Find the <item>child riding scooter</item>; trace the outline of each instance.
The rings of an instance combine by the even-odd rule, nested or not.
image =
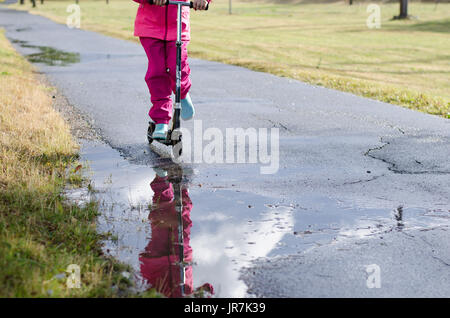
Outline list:
[[[152,106],[149,112],[150,119],[148,133],[148,139],[150,143],[155,139],[165,144],[174,146],[181,141],[180,119],[187,120],[193,118],[195,111],[189,92],[191,82],[189,77],[190,69],[187,60],[187,46],[190,40],[189,7],[198,10],[206,10],[210,0],[196,0],[192,2],[159,0],[133,0],[140,3],[135,22],[135,36],[139,36],[142,45],[148,57],[148,67],[145,79],[150,92]],[[172,118],[172,104],[171,95],[174,91],[176,98],[171,130],[168,124]],[[181,143],[178,148],[178,155],[181,155]]]

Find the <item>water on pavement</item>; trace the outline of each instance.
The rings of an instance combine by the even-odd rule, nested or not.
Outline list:
[[[290,203],[280,203],[277,199],[254,194],[245,191],[206,186],[197,181],[198,167],[187,165],[175,165],[169,160],[162,160],[153,167],[131,163],[107,145],[100,142],[83,141],[81,159],[88,168],[93,193],[84,189],[67,191],[70,199],[81,202],[93,198],[100,201],[101,215],[98,220],[98,232],[110,234],[103,247],[104,252],[132,266],[135,272],[135,280],[141,289],[153,286],[166,295],[175,297],[181,295],[180,280],[184,277],[184,295],[198,294],[199,290],[208,291],[219,297],[252,297],[247,292],[247,287],[240,278],[240,270],[258,258],[297,254],[314,247],[340,240],[374,236],[384,232],[448,225],[450,220],[446,211],[399,207],[395,210],[379,209],[355,209],[335,200],[321,196],[307,196]],[[182,203],[182,209],[176,209]]]
[[[67,52],[50,47],[46,46],[41,46],[31,45],[27,43],[27,41],[16,40],[12,40],[13,43],[18,44],[23,48],[29,49],[32,53],[27,53],[26,57],[30,62],[35,63],[40,63],[45,64],[51,66],[66,66],[71,64],[80,62],[80,54],[78,53]],[[39,52],[34,52],[37,50]]]

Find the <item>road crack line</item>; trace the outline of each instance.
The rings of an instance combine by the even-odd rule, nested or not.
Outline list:
[[[388,170],[393,172],[397,174],[409,174],[413,175],[428,174],[443,175],[450,174],[450,171],[432,171],[428,170],[424,171],[411,171],[399,169],[397,165],[395,163],[382,158],[379,158],[369,153],[372,151],[381,150],[385,147],[391,144],[387,141],[383,141],[383,137],[380,137],[380,142],[385,144],[380,146],[372,148],[371,148],[364,153],[364,155],[372,158],[376,160],[379,160],[389,165]],[[422,163],[416,160],[415,160],[418,164],[423,165]]]

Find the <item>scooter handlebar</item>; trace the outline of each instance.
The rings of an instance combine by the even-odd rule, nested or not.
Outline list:
[[[174,1],[166,0],[165,5],[173,4],[177,4],[185,1]],[[149,0],[147,1],[148,3],[153,5],[154,3],[154,1],[153,0]],[[189,4],[189,7],[192,8],[193,8],[193,4],[192,0]],[[209,2],[206,6],[205,10],[208,10],[209,6]],[[187,3],[184,5],[187,6]]]

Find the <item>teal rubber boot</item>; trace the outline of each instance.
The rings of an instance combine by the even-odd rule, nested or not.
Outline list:
[[[163,169],[158,167],[155,167],[153,168],[155,172],[158,177],[163,178],[167,177],[168,173],[167,171]]]
[[[183,120],[189,120],[193,118],[195,114],[195,110],[189,94],[190,93],[188,93],[185,98],[181,100],[181,113],[180,115]]]
[[[167,139],[168,127],[168,125],[166,124],[156,124],[155,126],[155,130],[152,135],[152,138],[156,140],[163,140]]]

